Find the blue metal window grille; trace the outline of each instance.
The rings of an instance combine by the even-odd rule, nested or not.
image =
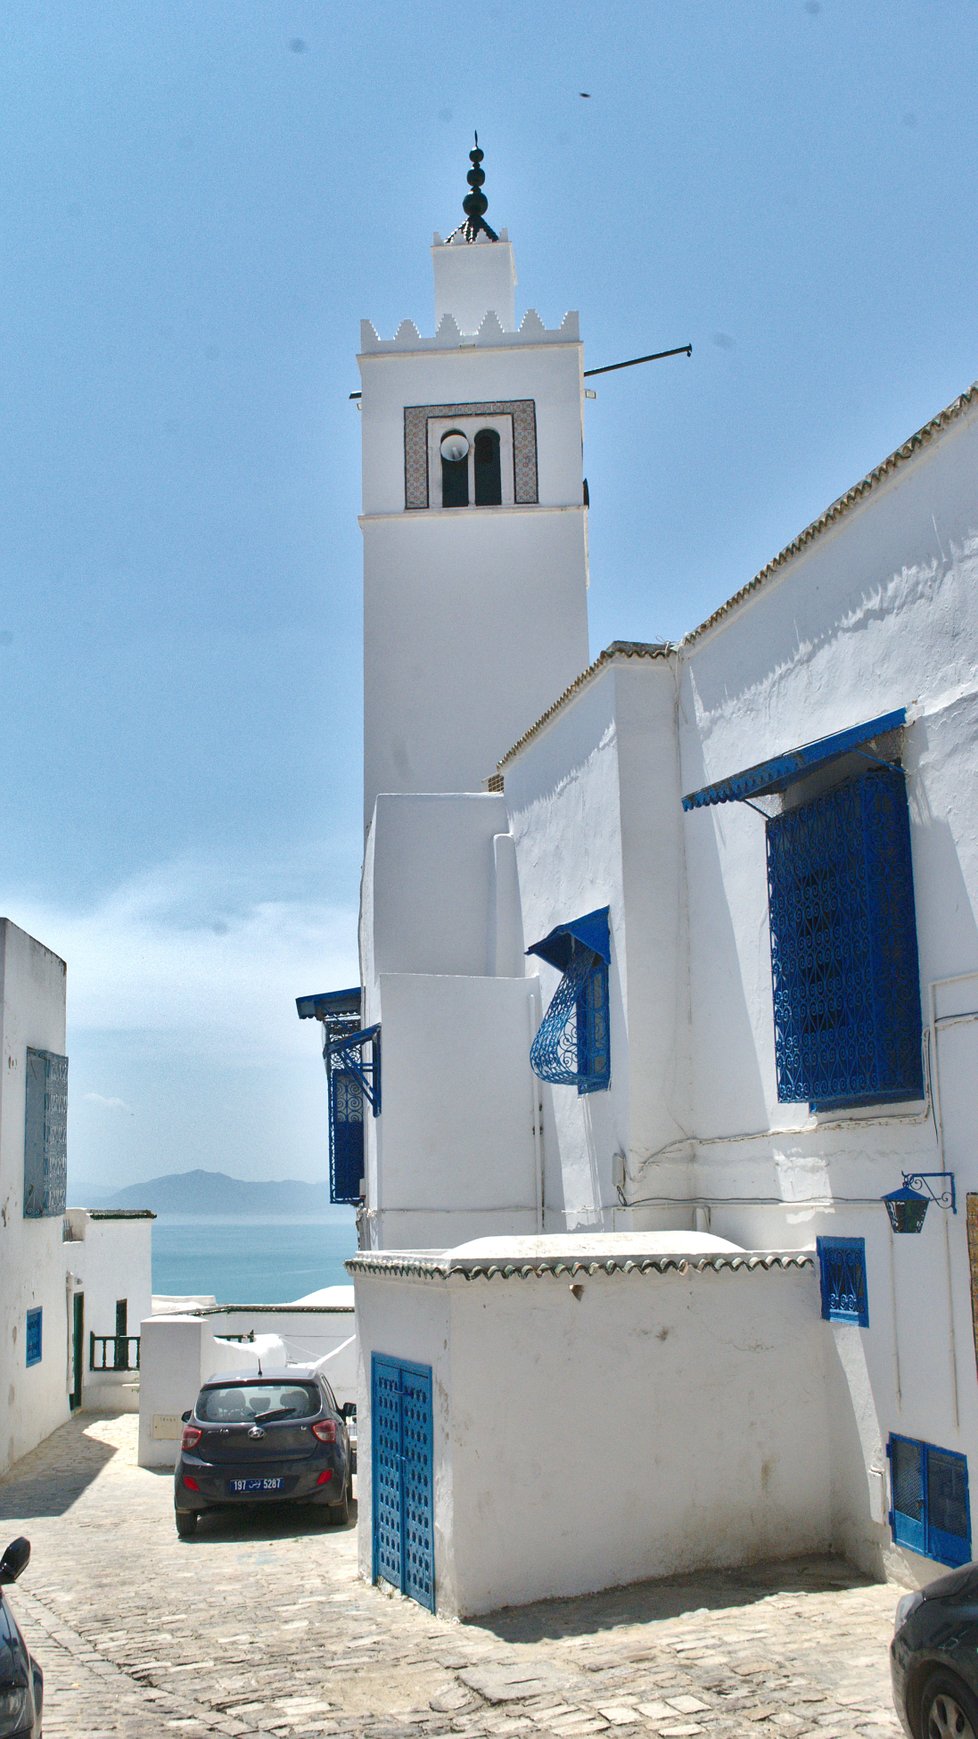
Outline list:
[[[361,1187],[364,1171],[364,1094],[360,1083],[354,1075],[340,1066],[328,1068],[328,1093],[330,1182],[330,1200],[334,1203],[358,1204],[361,1198]]]
[[[371,1464],[373,1499],[372,1538],[373,1580],[381,1578],[434,1612],[435,1608],[433,1502],[432,1368],[373,1353],[371,1363]]]
[[[609,953],[608,908],[603,908],[571,924],[559,927],[527,951],[562,969],[562,977],[531,1046],[529,1063],[538,1077],[554,1085],[576,1085],[579,1095],[606,1089],[610,1080]]]
[[[778,1100],[810,1102],[817,1109],[922,1097],[920,992],[909,827],[904,776],[898,767],[878,767],[802,806],[767,821],[767,855]]]
[[[817,1237],[816,1241],[820,1272],[822,1318],[853,1323],[865,1327],[869,1324],[864,1238]]]
[[[28,1047],[26,1061],[24,1180],[23,1215],[29,1218],[51,1217],[64,1214],[66,1201],[67,1153],[67,1084],[68,1058]]]
[[[42,1360],[42,1308],[37,1308],[26,1311],[26,1366],[38,1365]]]
[[[375,1118],[381,1111],[380,1026],[361,1029],[362,988],[355,988],[296,999],[299,1019],[318,1018],[323,1024],[323,1054],[327,1075],[330,1190],[331,1203],[359,1204],[364,1167],[364,1103],[369,1103]]]
[[[887,1448],[890,1460],[892,1505],[889,1522],[895,1541],[938,1562],[954,1567],[971,1561],[971,1533],[967,1459],[964,1455],[901,1436],[891,1435]]]

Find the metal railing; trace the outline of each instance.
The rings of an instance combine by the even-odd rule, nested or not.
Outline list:
[[[90,1332],[90,1371],[104,1371],[127,1372],[140,1370],[140,1337],[127,1335],[98,1336]]]

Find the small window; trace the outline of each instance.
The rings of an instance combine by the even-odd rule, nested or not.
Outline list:
[[[561,925],[527,951],[561,970],[563,975],[529,1051],[531,1067],[540,1079],[556,1085],[576,1085],[579,1095],[607,1089],[610,1079],[609,973],[610,948],[607,906],[569,924]]]
[[[939,1563],[955,1566],[971,1561],[971,1535],[967,1461],[966,1456],[906,1437],[891,1435],[887,1452],[890,1459],[892,1503],[890,1523],[894,1541]]]
[[[42,1308],[28,1310],[26,1317],[26,1366],[38,1365],[42,1360]]]
[[[907,798],[902,768],[878,767],[766,823],[775,1043],[779,1101],[808,1101],[818,1110],[922,1097],[920,992]]]
[[[469,506],[469,440],[460,430],[451,430],[441,439],[440,446],[442,474],[442,506],[446,508]]]
[[[817,1237],[816,1242],[819,1262],[821,1286],[821,1314],[824,1319],[852,1323],[865,1327],[869,1326],[865,1255],[865,1240],[861,1238]]]
[[[500,505],[502,501],[500,446],[500,436],[494,429],[482,429],[476,434],[474,442],[474,492],[476,505]]]

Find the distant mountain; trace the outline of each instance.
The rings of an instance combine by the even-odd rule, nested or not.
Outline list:
[[[276,1213],[300,1215],[325,1212],[330,1206],[326,1181],[316,1184],[297,1180],[245,1181],[222,1173],[198,1169],[180,1174],[169,1174],[129,1186],[109,1194],[100,1193],[100,1200],[90,1204],[106,1208],[148,1208],[158,1213],[193,1215],[222,1215]]]

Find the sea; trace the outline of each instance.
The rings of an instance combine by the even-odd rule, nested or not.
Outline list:
[[[219,1302],[250,1304],[288,1302],[326,1286],[351,1283],[343,1262],[356,1252],[357,1238],[353,1211],[336,1210],[317,1216],[199,1216],[157,1215],[152,1234],[153,1294],[186,1295],[214,1295]]]

